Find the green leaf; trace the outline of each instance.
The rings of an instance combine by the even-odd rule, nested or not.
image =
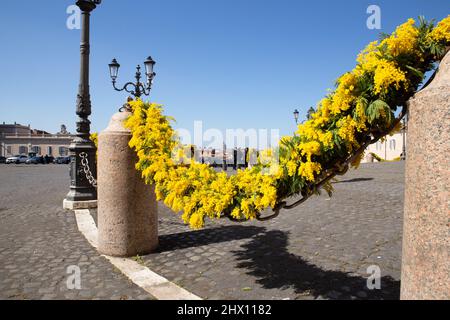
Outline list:
[[[382,100],[379,99],[370,103],[366,110],[366,115],[368,119],[368,122],[371,124],[378,120],[382,120],[384,117],[386,121],[386,126],[388,126],[392,123],[393,119],[393,114],[390,107],[387,103]]]
[[[412,72],[412,73],[418,77],[420,77],[422,80],[424,77],[424,73],[419,70],[415,68],[408,65],[406,65],[406,68]]]

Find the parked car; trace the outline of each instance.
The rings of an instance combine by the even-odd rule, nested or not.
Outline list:
[[[6,163],[8,164],[13,163],[15,164],[26,163],[26,161],[28,158],[27,156],[23,155],[15,155],[17,156],[10,157],[6,159]]]
[[[45,164],[49,164],[54,163],[54,159],[56,159],[52,156],[49,156],[47,155],[43,157],[43,163]]]
[[[19,162],[19,157],[20,157],[18,154],[17,156],[9,157],[7,158],[5,162],[6,164],[17,163]]]
[[[0,159],[0,163],[6,163],[6,157],[1,156]]]
[[[70,162],[70,157],[56,157],[53,162],[56,164],[69,164]]]
[[[44,163],[44,158],[41,156],[34,156],[36,157],[32,157],[26,160],[26,164],[40,164]]]
[[[19,161],[19,163],[26,163],[26,160],[30,157],[26,156],[20,156]]]

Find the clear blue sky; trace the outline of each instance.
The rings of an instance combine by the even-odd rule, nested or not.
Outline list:
[[[349,1],[251,0],[138,0],[130,1],[105,0],[92,14],[91,61],[92,131],[99,131],[106,127],[110,117],[124,101],[126,95],[112,90],[107,65],[115,56],[122,65],[119,76],[119,84],[132,79],[136,65],[150,55],[158,62],[155,68],[157,74],[151,99],[165,105],[166,113],[177,117],[176,127],[192,129],[194,120],[203,120],[205,128],[279,128],[282,134],[291,134],[294,129],[293,109],[298,108],[303,119],[308,107],[314,105],[323,97],[339,75],[354,67],[356,54],[369,42],[377,39],[380,32],[389,32],[410,17],[423,15],[427,18],[441,19],[450,13],[450,2],[446,0]],[[76,1],[64,0],[29,1],[5,1],[0,12],[0,38],[2,45],[0,52],[0,121],[28,124],[35,128],[56,132],[63,123],[74,133],[76,117],[74,113],[79,74],[79,52],[80,30],[66,29],[66,8]],[[366,27],[367,7],[371,4],[380,5],[382,14],[382,30],[370,30]]]

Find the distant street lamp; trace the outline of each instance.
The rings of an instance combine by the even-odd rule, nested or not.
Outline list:
[[[296,123],[296,125],[298,125],[299,113],[299,112],[296,108],[293,113],[294,114],[294,118]]]
[[[136,98],[140,98],[142,94],[148,96],[150,93],[154,78],[156,74],[153,70],[155,62],[150,56],[144,61],[145,70],[146,74],[146,82],[144,85],[141,81],[141,67],[139,64],[136,68],[136,72],[135,77],[136,81],[135,83],[131,82],[126,83],[122,88],[116,88],[116,82],[120,66],[116,59],[113,59],[109,65],[110,75],[112,80],[113,88],[117,91],[125,91],[129,93]]]
[[[79,117],[76,126],[77,133],[69,148],[70,156],[71,160],[70,165],[70,175],[71,179],[70,186],[70,190],[65,199],[64,207],[68,209],[88,207],[89,205],[88,201],[93,201],[97,199],[97,193],[94,182],[96,177],[96,148],[94,144],[90,139],[90,122],[88,118],[91,113],[91,104],[89,86],[89,65],[90,43],[90,14],[102,0],[77,0],[76,5],[80,8],[82,15],[82,25],[80,51],[81,56],[80,77],[79,89],[77,97],[76,113]],[[75,207],[74,202],[78,203]]]
[[[402,149],[401,160],[406,160],[406,134],[407,126],[406,115],[403,119],[403,126],[402,131],[403,145]]]

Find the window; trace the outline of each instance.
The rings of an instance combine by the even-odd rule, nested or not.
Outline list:
[[[26,146],[20,146],[19,149],[19,154],[24,155],[28,154],[28,147]]]
[[[41,153],[41,147],[39,146],[33,146],[31,149],[31,151],[37,155],[40,155]]]
[[[376,150],[381,150],[381,144],[378,140],[378,142],[376,142]]]
[[[62,156],[67,156],[68,154],[68,148],[66,147],[61,146],[60,148],[59,146],[59,155]]]
[[[48,146],[47,150],[47,154],[50,156],[52,156],[53,152],[53,150],[52,146]]]
[[[6,149],[8,155],[11,155],[12,153],[12,147],[11,146],[7,146]]]
[[[389,143],[390,150],[395,150],[396,148],[396,141],[393,139],[391,139]]]

